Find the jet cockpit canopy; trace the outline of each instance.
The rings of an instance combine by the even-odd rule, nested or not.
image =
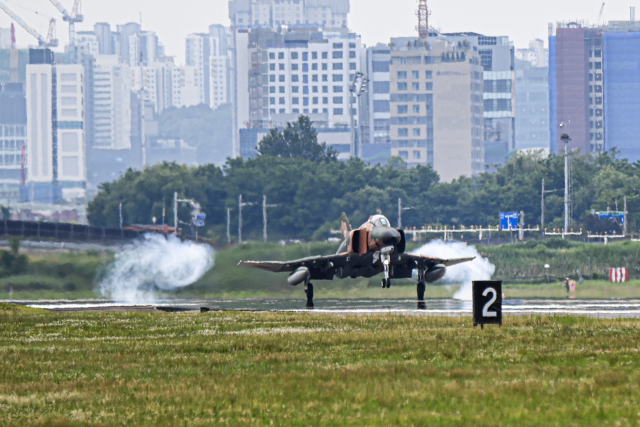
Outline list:
[[[375,215],[371,216],[368,222],[372,223],[375,227],[376,226],[390,227],[391,225],[388,219],[383,215]]]

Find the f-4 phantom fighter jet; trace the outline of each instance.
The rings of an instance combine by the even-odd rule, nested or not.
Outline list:
[[[442,259],[405,253],[405,236],[403,230],[391,227],[389,220],[384,216],[379,214],[371,216],[359,229],[352,229],[346,214],[341,214],[341,232],[344,240],[335,255],[316,256],[284,262],[272,261],[240,261],[238,265],[276,272],[290,272],[288,283],[294,286],[304,283],[308,309],[313,307],[313,285],[310,280],[333,280],[334,277],[343,278],[371,277],[383,273],[382,288],[390,288],[392,278],[411,278],[413,270],[417,270],[418,283],[417,287],[418,309],[426,308],[424,297],[426,283],[432,283],[443,277],[446,271],[446,267],[470,261],[475,258]]]

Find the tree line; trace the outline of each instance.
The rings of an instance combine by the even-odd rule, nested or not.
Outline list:
[[[429,166],[408,167],[399,159],[394,159],[386,166],[370,166],[356,159],[345,162],[336,161],[336,153],[319,143],[309,118],[301,117],[299,121],[283,129],[272,130],[261,143],[259,156],[253,159],[229,158],[222,168],[211,164],[194,167],[165,163],[139,170],[129,170],[117,181],[102,184],[99,193],[88,205],[88,218],[91,225],[117,227],[119,223],[119,203],[123,206],[124,225],[136,223],[149,224],[154,216],[160,224],[165,211],[165,220],[173,226],[173,194],[196,200],[207,215],[206,226],[199,232],[221,243],[226,241],[227,210],[230,209],[232,238],[236,239],[238,219],[238,197],[242,194],[244,202],[254,203],[243,208],[243,238],[257,240],[262,238],[262,199],[265,194],[268,203],[278,205],[268,210],[270,239],[320,239],[328,237],[331,229],[338,229],[340,213],[345,211],[355,227],[380,210],[395,225],[398,220],[398,198],[404,206],[414,208],[403,212],[402,221],[405,228],[433,225],[462,226],[497,225],[500,211],[521,211],[525,212],[525,224],[540,224],[541,208],[541,182],[544,177],[546,190],[558,190],[546,195],[546,229],[563,227],[564,157],[556,155],[544,156],[540,153],[516,154],[492,173],[483,173],[473,178],[462,177],[449,183],[440,182],[438,174]],[[613,150],[594,157],[590,155],[572,155],[573,213],[571,228],[604,226],[591,216],[592,210],[622,209],[623,197],[627,195],[629,231],[636,232],[635,212],[640,208],[640,164],[616,158]],[[180,221],[190,221],[190,207],[179,206]]]

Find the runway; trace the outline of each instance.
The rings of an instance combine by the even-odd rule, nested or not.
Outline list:
[[[415,299],[315,299],[315,309],[304,309],[305,300],[295,299],[250,298],[248,299],[164,299],[151,302],[127,303],[103,300],[75,300],[10,301],[36,308],[42,308],[54,311],[146,311],[151,312],[159,310],[170,312],[199,311],[251,311],[255,312],[270,311],[304,312],[330,314],[390,314],[449,316],[471,316],[472,312],[471,302],[452,299],[426,299],[427,310],[417,310]],[[503,305],[503,315],[575,315],[608,318],[624,317],[629,318],[640,317],[640,299],[579,300],[575,299],[523,299],[519,300],[504,300]]]

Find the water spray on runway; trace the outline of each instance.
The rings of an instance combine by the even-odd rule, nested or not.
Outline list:
[[[495,271],[495,266],[486,258],[484,258],[479,254],[474,246],[469,246],[460,242],[445,242],[441,240],[437,240],[428,243],[411,253],[415,254],[431,256],[444,259],[470,257],[477,257],[472,261],[448,267],[445,276],[441,280],[446,284],[461,284],[461,288],[454,294],[453,298],[461,300],[472,300],[472,291],[471,286],[473,280],[489,280]]]
[[[214,248],[189,241],[182,241],[173,235],[145,234],[142,238],[127,246],[115,256],[115,261],[109,267],[106,275],[99,286],[99,290],[103,296],[119,302],[136,303],[149,303],[155,301],[155,291],[171,291],[191,285],[199,279],[214,266]]]

